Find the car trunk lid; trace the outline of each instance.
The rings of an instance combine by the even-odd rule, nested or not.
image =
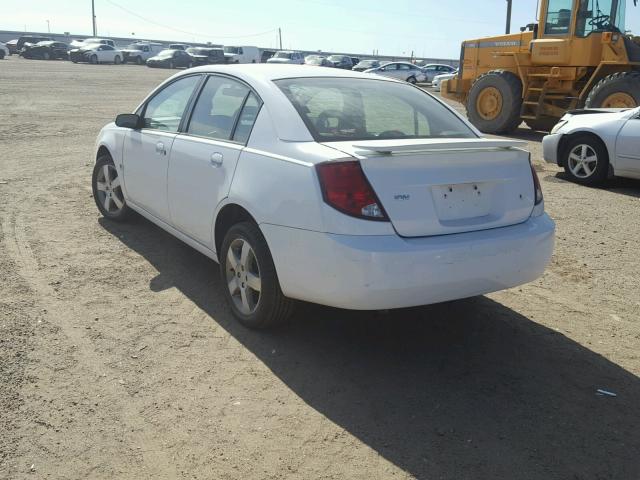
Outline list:
[[[375,191],[398,234],[407,237],[417,237],[457,233],[494,228],[520,223],[529,218],[535,202],[533,181],[528,153],[520,149],[527,143],[518,141],[475,138],[471,139],[403,139],[324,143],[326,145],[359,159],[364,173]]]

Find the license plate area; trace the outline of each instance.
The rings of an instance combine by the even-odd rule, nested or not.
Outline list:
[[[431,191],[436,211],[440,221],[445,222],[482,218],[491,214],[491,201],[494,185],[487,182],[479,182],[477,183],[465,183],[459,184],[437,185],[431,187]]]

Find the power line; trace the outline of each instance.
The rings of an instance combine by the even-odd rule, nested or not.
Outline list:
[[[210,34],[206,34],[188,31],[176,28],[150,19],[128,9],[111,0],[107,0],[108,3],[137,18],[151,24],[180,33],[191,36],[216,39],[229,38],[245,38],[262,36],[267,34],[271,34],[278,29],[272,29],[263,32],[243,35],[224,36],[222,35],[211,36]]]

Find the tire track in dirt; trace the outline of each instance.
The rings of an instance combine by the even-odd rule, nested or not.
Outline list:
[[[65,373],[70,377],[68,381],[72,384],[83,378],[100,378],[115,379],[120,377],[120,372],[112,367],[115,363],[100,355],[91,340],[78,325],[71,324],[65,320],[91,317],[91,312],[84,311],[79,304],[70,305],[57,299],[58,294],[42,273],[37,260],[29,243],[28,235],[21,216],[13,212],[9,214],[3,214],[0,223],[4,236],[3,240],[8,256],[14,263],[17,275],[23,280],[28,289],[27,295],[31,296],[35,305],[43,312],[43,320],[54,325],[60,329],[60,333],[66,337],[65,343],[73,346],[74,368],[82,370],[71,374],[66,368],[58,372],[58,376]],[[134,435],[133,442],[145,446],[139,453],[149,474],[164,476],[173,471],[173,467],[165,456],[160,454],[164,447],[152,436],[139,433]],[[127,408],[125,394],[117,391],[122,385],[113,387],[111,382],[96,382],[91,387],[98,396],[109,400],[111,414],[127,425],[134,425],[140,420],[134,410]],[[31,418],[32,423],[42,423],[42,420]],[[28,212],[31,206],[22,204]],[[95,466],[83,474],[89,475]],[[37,445],[25,445],[30,449]],[[33,429],[35,425],[25,427]]]

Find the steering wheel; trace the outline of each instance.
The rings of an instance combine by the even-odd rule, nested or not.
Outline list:
[[[603,29],[608,26],[610,25],[610,16],[605,14],[604,14],[594,17],[588,21],[588,24],[593,27],[596,27],[596,29]]]
[[[387,130],[389,131],[384,131],[378,134],[377,138],[399,138],[406,137],[406,135],[404,132],[397,130]]]
[[[342,112],[338,110],[325,110],[319,114],[317,118],[315,123],[318,130],[324,133],[328,133],[337,132],[342,130],[355,128],[354,123],[345,118]],[[332,128],[329,122],[329,118],[335,118],[339,121],[337,127]]]

